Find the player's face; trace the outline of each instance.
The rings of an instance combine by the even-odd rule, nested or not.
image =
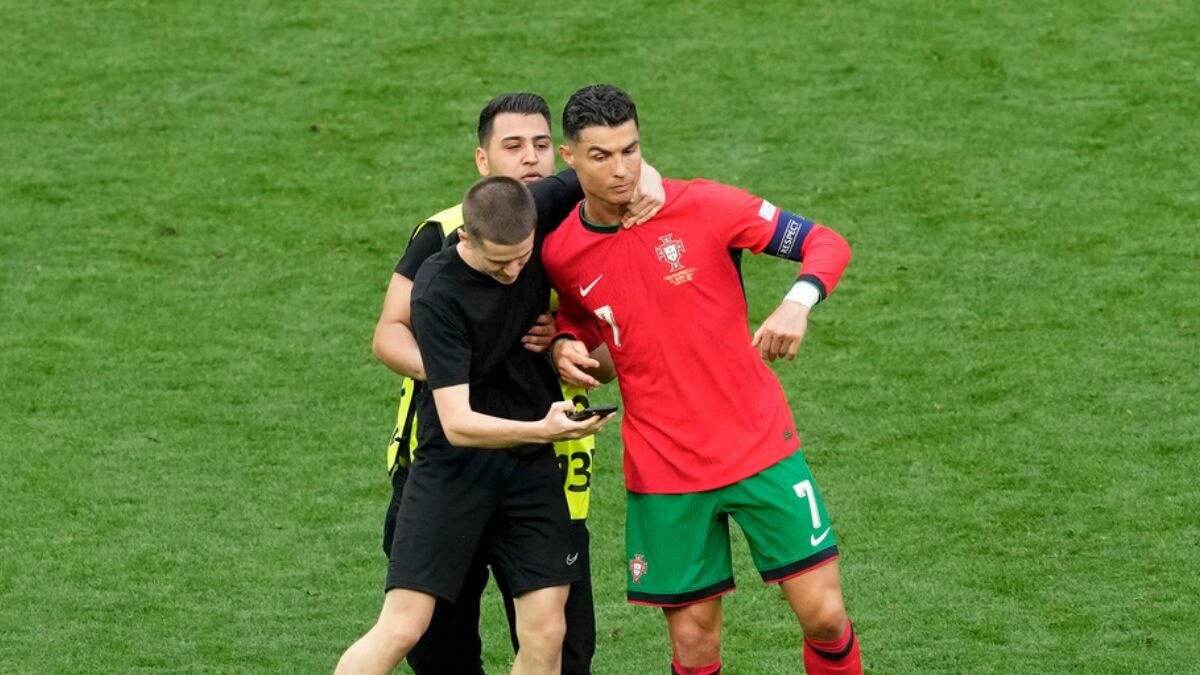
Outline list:
[[[639,131],[635,122],[630,120],[617,127],[597,126],[587,127],[580,132],[578,141],[569,142],[561,148],[564,159],[576,172],[582,187],[589,199],[598,199],[615,206],[622,206],[631,202],[640,178],[641,162]]]
[[[531,232],[527,239],[515,245],[503,245],[483,239],[476,242],[465,235],[461,235],[471,255],[474,268],[490,276],[501,284],[508,285],[514,283],[531,257],[534,246],[535,233]]]
[[[477,168],[482,176],[505,176],[529,183],[554,173],[555,159],[549,125],[546,119],[538,114],[501,113],[493,119],[492,133],[483,147],[477,148],[476,155]]]

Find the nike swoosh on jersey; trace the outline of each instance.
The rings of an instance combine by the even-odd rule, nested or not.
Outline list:
[[[819,535],[810,535],[810,544],[813,546],[818,546],[829,534],[832,529],[828,527]]]
[[[604,274],[601,274],[586,287],[580,286],[579,289],[581,297],[586,297],[596,285],[602,278]]]

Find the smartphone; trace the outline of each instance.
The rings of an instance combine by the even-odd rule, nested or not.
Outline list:
[[[581,409],[567,415],[572,421],[583,421],[598,416],[602,417],[610,415],[614,413],[618,410],[618,406],[614,404],[601,404]]]

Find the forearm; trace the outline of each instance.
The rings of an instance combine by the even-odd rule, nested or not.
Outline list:
[[[528,422],[504,419],[476,412],[472,410],[456,412],[441,418],[442,428],[448,441],[455,446],[491,449],[499,449],[528,444],[538,444],[552,442],[543,420]]]
[[[520,421],[500,418],[474,411],[469,405],[470,391],[468,384],[432,388],[432,393],[444,436],[453,445],[465,448],[498,449],[529,444],[542,444],[594,435],[604,425],[605,419],[595,418],[583,421],[571,420],[568,415],[574,408],[574,404],[567,401],[557,401],[550,404],[545,417],[537,421]]]
[[[411,330],[400,322],[380,322],[376,327],[372,342],[372,352],[379,361],[398,374],[422,381],[426,377],[419,349]]]
[[[765,201],[759,211],[759,218],[773,218],[774,226],[773,231],[769,232],[760,227],[747,228],[746,232],[753,232],[755,237],[770,236],[765,243],[750,243],[746,248],[801,263],[796,285],[809,287],[810,292],[803,293],[804,304],[810,306],[830,295],[837,285],[851,258],[851,250],[845,239],[832,229],[793,213],[777,209]]]
[[[813,228],[813,234],[805,239],[802,251],[802,262],[798,280],[812,284],[820,291],[820,300],[831,294],[841,278],[851,258],[851,249],[843,237],[831,229],[818,225]]]

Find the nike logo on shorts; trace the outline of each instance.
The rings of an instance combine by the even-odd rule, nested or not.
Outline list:
[[[566,564],[569,566],[573,565],[577,562],[579,555],[578,551],[571,554],[566,557]]]
[[[810,542],[811,546],[818,546],[829,534],[832,529],[828,527],[819,535],[810,535]]]

